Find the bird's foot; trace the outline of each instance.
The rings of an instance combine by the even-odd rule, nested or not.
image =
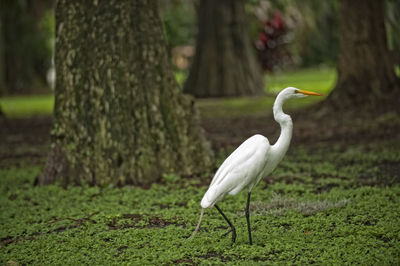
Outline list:
[[[231,229],[222,235],[222,237],[224,237],[228,235],[228,234],[232,232],[232,242],[235,243],[236,239],[236,232],[235,228],[231,228]]]
[[[228,235],[228,234],[232,232],[232,229],[229,230],[222,235],[222,237],[224,237]]]

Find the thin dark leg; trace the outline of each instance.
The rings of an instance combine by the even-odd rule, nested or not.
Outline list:
[[[245,212],[247,223],[249,239],[250,246],[251,244],[252,246],[251,226],[250,228],[250,214],[249,210],[250,198],[250,192],[248,192],[248,196],[247,201]]]
[[[229,220],[222,211],[217,205],[214,205],[219,212],[223,217],[229,225],[231,227],[232,235],[232,242],[234,243],[236,239],[236,230],[232,223]]]

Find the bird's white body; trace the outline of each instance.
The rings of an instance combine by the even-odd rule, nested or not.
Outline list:
[[[282,111],[282,104],[288,98],[284,89],[277,97],[273,108],[275,120],[281,125],[281,134],[277,142],[271,146],[267,138],[258,134],[251,137],[244,142],[225,160],[216,173],[212,180],[210,185],[201,202],[201,208],[207,208],[211,207],[216,203],[222,200],[226,194],[235,195],[246,187],[250,193],[254,186],[258,184],[263,177],[271,173],[282,159],[288,149],[292,135],[292,119]]]
[[[279,138],[275,144],[271,145],[266,137],[258,134],[251,137],[241,144],[222,164],[215,174],[207,191],[203,197],[201,203],[202,210],[200,216],[198,224],[191,237],[192,238],[199,229],[205,209],[215,206],[227,222],[231,228],[232,234],[232,241],[235,242],[236,236],[236,232],[234,226],[223,213],[221,209],[216,204],[224,198],[226,194],[235,195],[245,188],[248,190],[248,198],[246,208],[246,215],[250,244],[252,244],[249,215],[250,193],[254,186],[258,184],[261,179],[272,172],[287,152],[292,136],[293,125],[290,116],[284,113],[282,109],[283,103],[288,99],[306,97],[307,95],[322,96],[322,94],[297,89],[292,87],[288,87],[279,93],[274,103],[273,110],[275,120],[281,125],[281,133]]]
[[[235,195],[243,189],[247,187],[249,191],[257,184],[264,175],[270,173],[273,163],[267,155],[271,147],[268,139],[261,135],[254,135],[241,144],[222,164],[216,173],[210,185],[201,202],[201,208],[207,208],[211,207],[216,203],[220,201],[226,194]]]

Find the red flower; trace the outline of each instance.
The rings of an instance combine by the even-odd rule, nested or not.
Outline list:
[[[280,13],[275,13],[273,18],[272,20],[272,24],[274,28],[279,29],[283,29],[284,25],[284,22]]]
[[[264,43],[267,43],[268,39],[268,36],[263,32],[261,32],[258,37],[258,39]]]

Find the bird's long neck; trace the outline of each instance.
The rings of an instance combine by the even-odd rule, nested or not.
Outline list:
[[[274,119],[280,124],[281,128],[281,132],[279,137],[276,143],[271,147],[273,152],[272,153],[278,163],[282,159],[289,147],[292,136],[292,132],[293,126],[292,122],[291,117],[283,112],[282,108],[284,101],[287,99],[280,94],[276,99],[273,107]]]

